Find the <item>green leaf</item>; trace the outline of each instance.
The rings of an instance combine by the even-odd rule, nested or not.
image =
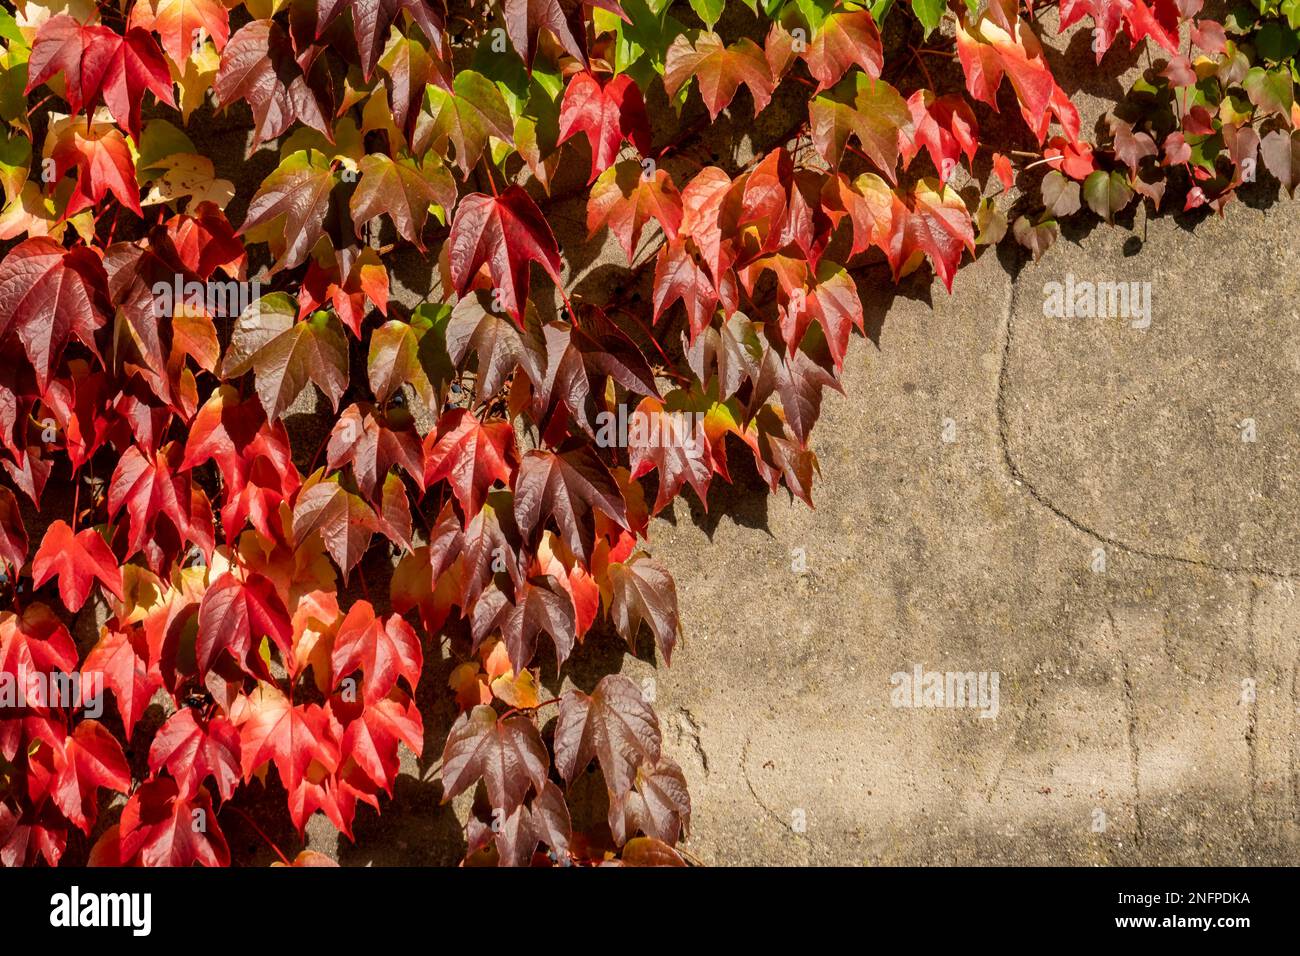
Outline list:
[[[409,322],[392,319],[372,333],[368,358],[368,375],[371,389],[379,403],[386,402],[404,384],[410,384],[427,407],[435,411],[440,405],[440,392],[454,375],[454,368],[446,348],[446,330],[452,310],[449,305],[424,303],[416,309]]]
[[[30,140],[20,132],[11,130],[6,132],[6,139],[0,143],[0,184],[3,188],[6,204],[12,202],[19,196],[30,169],[32,157],[32,148]]]
[[[150,120],[144,125],[139,145],[139,155],[136,163],[137,177],[141,182],[147,182],[162,171],[158,166],[159,162],[175,154],[195,154],[199,152],[189,136],[167,120],[159,118]]]
[[[946,0],[912,0],[912,8],[917,17],[925,28],[927,36],[936,28],[941,20],[946,9]]]
[[[1094,172],[1087,177],[1083,187],[1084,197],[1090,209],[1109,223],[1114,221],[1114,215],[1128,205],[1134,194],[1126,179],[1121,173],[1113,171],[1108,173],[1100,170]]]
[[[1250,69],[1245,78],[1243,85],[1251,102],[1260,110],[1267,114],[1280,114],[1288,118],[1293,101],[1293,85],[1289,71],[1277,68],[1269,70],[1257,66]]]
[[[1300,49],[1300,38],[1292,27],[1276,22],[1271,22],[1264,25],[1256,34],[1254,40],[1257,52],[1266,60],[1277,63],[1290,58]]]
[[[454,147],[456,164],[465,176],[482,154],[489,135],[513,145],[513,118],[497,85],[480,73],[464,69],[456,75],[452,94],[433,84],[426,88],[426,101],[432,117],[432,124],[417,124],[414,152],[419,155],[431,147],[442,148],[445,143]]]
[[[691,7],[704,23],[707,29],[711,30],[720,17],[725,6],[725,0],[690,0]]]

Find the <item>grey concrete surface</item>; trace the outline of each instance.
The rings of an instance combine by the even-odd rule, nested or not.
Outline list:
[[[1239,205],[1189,234],[1170,218],[1063,242],[1013,280],[991,254],[960,272],[951,299],[936,288],[932,306],[897,298],[885,316],[878,346],[858,339],[845,366],[846,397],[829,397],[813,441],[823,467],[815,511],[774,498],[753,527],[722,517],[710,535],[688,519],[655,530],[656,553],[678,573],[688,637],[671,669],[657,672],[661,709],[679,727],[673,754],[690,768],[697,825],[688,847],[717,863],[1295,863],[1300,792],[1297,764],[1297,549],[1295,479],[1297,350],[1289,340],[1297,292],[1297,212],[1290,204],[1262,212]],[[1000,715],[984,720],[974,710],[894,708],[889,676],[920,663],[928,670],[1000,672]],[[1083,279],[1151,282],[1152,325],[1140,332],[1123,319],[1045,319],[1043,284]],[[807,573],[791,572],[795,548],[806,550]],[[1253,263],[1248,283],[1235,278],[1232,263]],[[1240,422],[1256,422],[1255,442],[1243,441]],[[1146,235],[1139,253],[1124,254],[1134,235]]]

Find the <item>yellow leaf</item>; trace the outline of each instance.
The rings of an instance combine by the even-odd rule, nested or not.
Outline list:
[[[539,702],[538,686],[532,672],[526,669],[516,677],[510,672],[492,681],[491,688],[493,693],[508,706],[524,709],[537,707]]]
[[[178,154],[159,159],[153,168],[162,170],[162,174],[155,178],[142,202],[144,206],[173,201],[187,196],[192,197],[194,205],[209,200],[223,210],[234,196],[234,184],[227,180],[216,178],[213,162],[205,157],[192,154]]]
[[[59,221],[53,200],[45,196],[37,184],[29,180],[23,184],[20,194],[0,211],[0,242],[25,236],[48,236],[60,242],[67,223]]]
[[[269,19],[276,13],[288,6],[289,0],[246,0],[244,5],[254,19]]]
[[[179,104],[184,122],[188,123],[192,113],[200,106],[204,104],[207,92],[211,89],[220,64],[220,56],[211,41],[205,41],[199,49],[191,53],[181,69],[173,65],[173,78],[180,91]]]
[[[147,569],[134,564],[122,566],[123,602],[115,602],[117,616],[123,624],[134,624],[143,621],[151,612],[165,604],[161,579]]]

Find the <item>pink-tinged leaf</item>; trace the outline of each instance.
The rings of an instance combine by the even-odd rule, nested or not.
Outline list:
[[[592,166],[589,184],[615,162],[623,140],[631,142],[642,155],[650,150],[649,124],[641,92],[628,74],[621,74],[603,83],[588,71],[573,75],[568,82],[560,109],[558,143],[563,143],[578,133],[585,134],[591,147]]]
[[[450,233],[448,259],[452,281],[457,293],[463,295],[471,286],[481,267],[486,264],[495,290],[499,290],[502,305],[523,328],[523,306],[528,294],[530,261],[538,262],[557,285],[561,284],[560,271],[562,267],[559,251],[549,225],[534,202],[521,187],[511,186],[495,197],[477,193],[470,194],[459,202]]]

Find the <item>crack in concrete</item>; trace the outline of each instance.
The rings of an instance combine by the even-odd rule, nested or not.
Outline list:
[[[1112,610],[1106,609],[1112,640],[1119,651],[1124,689],[1124,699],[1126,715],[1127,737],[1131,770],[1131,780],[1134,798],[1135,846],[1140,851],[1145,841],[1145,832],[1142,808],[1142,799],[1140,783],[1140,749],[1138,741],[1138,717],[1132,679],[1127,655],[1120,643],[1118,631]]]
[[[1105,533],[1066,511],[1043,492],[1025,475],[1012,455],[1010,447],[1010,428],[1007,412],[1010,357],[1013,338],[1014,314],[1018,282],[1013,278],[1007,304],[1002,356],[998,377],[995,410],[998,435],[1003,464],[1016,486],[1023,489],[1035,502],[1078,532],[1120,552],[1152,561],[1171,563],[1234,575],[1250,574],[1277,580],[1289,581],[1300,578],[1299,572],[1259,564],[1239,565],[1222,563],[1143,547]]]
[[[751,743],[751,738],[746,736],[742,748],[740,763],[742,778],[754,802],[784,830],[805,841],[811,845],[811,840],[806,834],[796,831],[777,813],[762,800],[750,779],[747,765],[749,748]]]
[[[1029,698],[1025,708],[1013,731],[993,779],[986,791],[986,803],[991,804],[997,790],[1003,777],[1005,769],[1016,746],[1019,735],[1029,715],[1037,705],[1044,692],[1044,685],[1039,683]],[[1015,779],[1027,780],[1022,777]]]
[[[1256,582],[1251,581],[1248,605],[1247,624],[1248,649],[1250,673],[1254,682],[1247,712],[1247,721],[1245,736],[1248,749],[1248,759],[1250,790],[1248,810],[1252,826],[1259,828],[1257,800],[1259,779],[1258,766],[1258,664],[1256,648],[1256,610],[1259,590]]]
[[[679,746],[683,739],[687,740],[700,761],[705,777],[709,776],[710,771],[708,757],[702,743],[700,732],[700,725],[688,708],[679,706],[678,722],[678,740]]]

